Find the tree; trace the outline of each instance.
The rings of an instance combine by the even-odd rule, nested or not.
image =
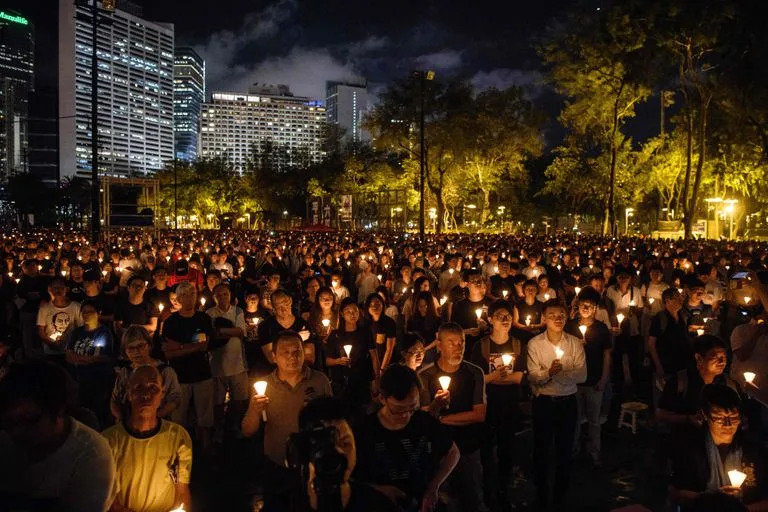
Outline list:
[[[549,67],[549,76],[557,91],[566,97],[566,103],[559,117],[560,121],[570,132],[579,136],[581,148],[589,144],[591,150],[608,153],[608,159],[595,158],[591,161],[607,166],[597,174],[608,177],[608,193],[605,201],[603,233],[607,233],[615,228],[615,202],[617,166],[620,152],[628,150],[629,139],[622,131],[627,120],[634,117],[637,104],[645,100],[650,95],[650,88],[645,79],[645,67],[649,60],[645,47],[647,38],[643,22],[622,9],[612,8],[602,16],[596,16],[592,13],[571,15],[564,26],[551,30],[546,41],[539,50],[544,61]],[[563,167],[555,166],[550,175]]]

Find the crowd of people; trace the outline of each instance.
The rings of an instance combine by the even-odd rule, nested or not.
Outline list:
[[[238,464],[233,500],[216,510],[335,511],[508,511],[522,507],[509,493],[514,471],[524,458],[515,436],[532,429],[525,477],[535,489],[535,510],[578,510],[568,495],[575,457],[599,470],[603,463],[601,438],[616,426],[624,405],[639,403],[650,412],[642,426],[652,433],[655,470],[669,482],[669,510],[768,510],[768,244],[753,242],[678,241],[574,235],[433,235],[422,241],[407,234],[187,231],[153,233],[123,231],[94,244],[76,232],[5,233],[0,254],[0,446],[0,510],[140,511],[202,510],[193,491],[208,484],[193,479],[193,462],[223,469]]]

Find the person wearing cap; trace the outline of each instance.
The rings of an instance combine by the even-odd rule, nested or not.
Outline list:
[[[555,450],[555,475],[553,493],[553,501],[557,510],[564,510],[563,505],[569,484],[573,443],[578,411],[576,396],[579,384],[585,382],[588,375],[584,348],[580,339],[563,331],[567,318],[566,307],[552,299],[544,305],[543,316],[547,330],[529,340],[527,347],[527,361],[528,379],[533,393],[534,477],[539,507],[549,507],[549,495],[550,451],[554,442]]]
[[[173,274],[168,278],[168,286],[172,287],[182,282],[191,282],[197,289],[198,285],[198,273],[196,269],[190,269],[189,263],[186,259],[180,258],[175,262]],[[202,282],[202,277],[199,278]]]

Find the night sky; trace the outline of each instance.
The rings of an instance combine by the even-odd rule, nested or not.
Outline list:
[[[323,99],[325,80],[366,78],[374,94],[390,81],[406,76],[413,69],[433,69],[442,77],[459,75],[471,80],[477,90],[491,86],[504,87],[514,83],[526,87],[533,98],[541,92],[540,65],[532,45],[548,23],[552,23],[574,0],[539,0],[523,2],[516,0],[248,0],[133,0],[144,7],[146,19],[175,23],[176,43],[194,46],[206,60],[209,90],[244,91],[253,82],[289,84],[295,94]],[[52,26],[58,0],[5,0],[5,5],[18,10],[32,19],[38,29],[38,45],[56,44]],[[604,0],[584,0],[588,4],[600,5]]]

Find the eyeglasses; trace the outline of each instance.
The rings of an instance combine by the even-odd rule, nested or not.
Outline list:
[[[504,314],[500,315],[494,315],[492,318],[499,321],[507,321],[512,319],[511,315],[507,314]]]
[[[740,416],[710,416],[710,420],[715,424],[720,426],[733,425],[740,424],[741,420]]]

